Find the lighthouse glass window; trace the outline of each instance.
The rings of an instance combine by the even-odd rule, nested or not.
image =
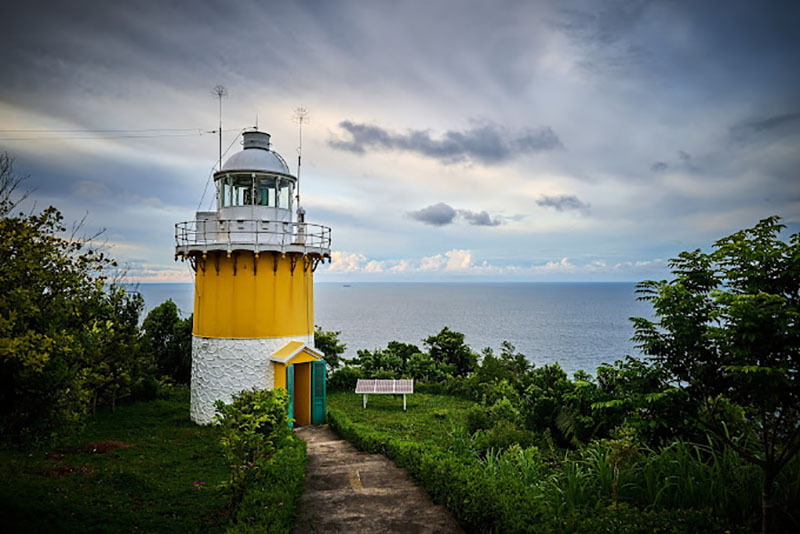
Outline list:
[[[256,180],[255,195],[256,205],[265,206],[275,206],[276,198],[276,187],[275,178],[259,178]]]
[[[232,201],[231,205],[238,206],[250,205],[252,201],[251,199],[252,195],[252,178],[248,175],[234,175],[232,178]]]
[[[290,209],[290,201],[292,193],[292,183],[288,180],[280,179],[279,182],[279,190],[278,207],[284,209]]]

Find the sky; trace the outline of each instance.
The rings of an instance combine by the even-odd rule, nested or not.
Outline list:
[[[792,1],[598,1],[256,2],[166,1],[2,3],[0,13],[5,23],[0,42],[0,149],[15,158],[15,172],[26,175],[34,210],[53,204],[71,221],[83,220],[88,234],[100,229],[113,257],[126,266],[132,282],[192,281],[190,267],[174,260],[174,223],[193,219],[198,206],[212,208],[209,179],[218,157],[218,102],[211,89],[223,83],[224,148],[239,151],[238,132],[258,124],[295,171],[299,128],[292,115],[299,105],[309,109],[309,121],[303,127],[302,201],[307,221],[332,227],[332,261],[316,270],[317,281],[393,282],[498,281],[634,281],[669,278],[668,260],[685,250],[708,249],[714,241],[775,214],[781,216],[791,234],[800,231],[800,6]]]

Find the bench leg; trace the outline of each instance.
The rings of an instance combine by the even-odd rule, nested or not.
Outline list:
[[[366,409],[367,403],[367,394],[363,394],[363,408]]]
[[[406,410],[406,394],[403,394],[403,408],[405,412]]]

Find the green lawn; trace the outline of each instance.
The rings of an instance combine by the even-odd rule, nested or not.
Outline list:
[[[402,396],[384,395],[369,395],[366,409],[362,409],[362,395],[349,392],[329,393],[327,400],[329,409],[345,411],[352,422],[367,424],[375,431],[392,433],[393,438],[421,442],[432,442],[444,447],[450,440],[450,433],[453,426],[464,426],[467,409],[475,404],[473,402],[445,395],[413,394],[407,396],[407,411],[403,413]]]
[[[218,448],[217,429],[197,426],[189,420],[189,390],[175,390],[168,399],[119,406],[116,413],[101,413],[90,421],[85,431],[63,447],[34,451],[0,450],[0,524],[5,532],[153,532],[224,532],[226,524],[226,497],[221,487],[228,477],[228,468]],[[101,453],[83,451],[87,443],[118,441],[134,446]],[[194,481],[206,483],[199,489],[194,488]]]

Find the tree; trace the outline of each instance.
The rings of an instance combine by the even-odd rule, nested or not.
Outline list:
[[[127,292],[123,286],[111,285],[98,295],[95,304],[94,317],[84,338],[85,342],[84,360],[81,364],[85,378],[85,387],[91,398],[92,413],[95,414],[98,401],[106,401],[115,410],[117,400],[131,393],[131,388],[136,380],[143,376],[152,374],[155,370],[152,359],[148,354],[140,350],[139,341],[139,319],[144,306],[144,301],[141,295]]]
[[[451,331],[448,327],[444,327],[438,334],[426,338],[423,342],[427,348],[432,359],[441,365],[446,365],[451,367],[454,375],[465,377],[474,372],[477,367],[477,356],[464,341],[464,334],[457,332]]]
[[[86,389],[87,375],[84,365],[92,338],[92,327],[97,319],[105,280],[102,272],[114,264],[85,240],[67,234],[62,215],[53,206],[35,214],[13,213],[23,195],[17,195],[16,191],[23,178],[13,173],[13,160],[5,153],[0,158],[0,433],[6,439],[47,439],[64,429],[79,423],[88,406],[89,394]]]
[[[78,427],[83,420],[91,401],[107,400],[113,405],[117,398],[126,394],[131,384],[146,368],[139,359],[138,340],[138,325],[142,304],[140,297],[126,293],[120,284],[109,283],[109,274],[117,265],[93,244],[92,240],[78,235],[80,224],[69,234],[60,212],[51,206],[38,213],[13,213],[25,195],[15,192],[23,179],[13,172],[13,160],[6,154],[0,154],[0,433],[1,439],[21,441],[48,440]]]
[[[142,324],[143,337],[142,342],[144,350],[148,351],[154,360],[159,373],[163,376],[168,376],[178,384],[189,384],[191,372],[191,318],[181,319],[177,305],[169,299],[150,311]]]
[[[784,227],[777,216],[760,221],[754,228],[740,231],[715,243],[711,254],[700,251],[684,252],[669,262],[675,279],[670,282],[644,281],[637,286],[640,298],[653,304],[656,321],[634,317],[635,340],[643,351],[666,370],[669,379],[698,409],[699,422],[747,461],[756,465],[763,471],[761,532],[768,532],[771,497],[776,476],[800,449],[800,281],[800,235],[793,234],[787,244],[778,237]]]
[[[329,367],[334,370],[338,368],[342,363],[341,356],[346,349],[346,344],[341,343],[339,339],[340,331],[323,331],[320,326],[316,326],[314,334],[314,346],[325,355],[325,360]]]

